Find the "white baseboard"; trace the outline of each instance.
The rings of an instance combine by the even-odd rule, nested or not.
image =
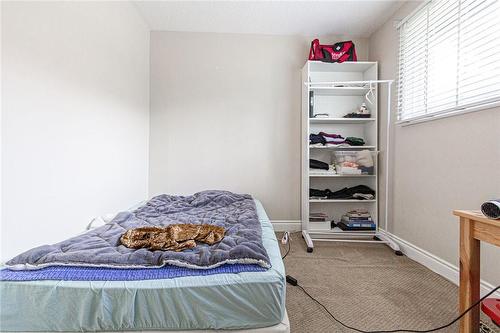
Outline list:
[[[444,277],[453,283],[457,285],[459,284],[459,271],[458,267],[427,251],[420,248],[409,242],[379,228],[379,232],[384,234],[398,243],[403,253],[411,259],[423,265],[438,274]],[[495,286],[481,279],[480,291],[482,296],[486,294],[494,288]],[[500,292],[496,292],[493,297],[500,297]]]
[[[301,229],[301,221],[299,220],[271,220],[271,222],[275,231],[279,232],[284,231],[288,231],[293,232],[302,230]]]

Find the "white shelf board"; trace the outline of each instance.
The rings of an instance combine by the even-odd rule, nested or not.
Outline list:
[[[359,150],[368,149],[368,150],[372,149],[376,149],[376,147],[374,146],[351,146],[347,147],[329,146],[309,146],[310,149],[324,149],[343,150]]]
[[[363,230],[355,231],[353,230],[345,231],[337,227],[333,228],[330,230],[334,233],[339,233],[344,234],[349,233],[358,234],[362,234],[366,233],[367,234],[371,234],[376,232],[376,230]]]
[[[376,120],[376,118],[309,118],[310,123],[317,124],[327,123],[340,124],[361,124],[368,123],[372,122]]]
[[[329,63],[318,61],[309,61],[309,66],[310,72],[364,72],[373,66],[375,66],[378,64],[375,62],[364,62],[360,61],[354,62],[347,61],[342,63]]]
[[[337,227],[330,229],[311,229],[307,231],[311,234],[324,235],[352,235],[361,236],[366,235],[371,236],[375,234],[377,230],[371,230],[349,231],[344,231]]]
[[[346,174],[326,173],[309,173],[309,177],[338,177],[343,178],[341,177],[355,178],[362,177],[360,178],[367,177],[376,177],[375,175],[359,174]]]
[[[310,90],[314,92],[315,95],[320,95],[341,96],[363,96],[367,94],[370,88],[360,87],[310,87]]]
[[[372,200],[367,200],[347,199],[309,199],[309,202],[312,203],[374,203],[378,201],[376,199]]]

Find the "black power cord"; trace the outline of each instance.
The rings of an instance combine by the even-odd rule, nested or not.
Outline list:
[[[480,303],[499,289],[500,289],[500,285],[496,287],[467,309],[455,319],[449,323],[432,329],[426,330],[397,329],[391,330],[380,330],[372,331],[362,330],[345,324],[334,316],[325,306],[307,292],[303,287],[298,284],[297,280],[290,276],[287,276],[287,282],[293,285],[298,287],[308,296],[319,305],[338,323],[346,328],[362,333],[394,333],[399,332],[422,333],[433,332],[441,330],[448,327],[452,325],[463,317],[467,313]]]
[[[492,290],[468,308],[452,321],[446,324],[432,329],[426,330],[397,329],[391,330],[383,330],[369,331],[356,328],[348,325],[344,323],[338,319],[320,302],[306,291],[303,287],[299,285],[297,280],[288,274],[286,277],[287,284],[288,283],[299,288],[310,298],[319,305],[329,314],[332,319],[344,327],[357,332],[362,333],[396,333],[400,332],[415,333],[425,333],[438,331],[448,327],[452,325],[462,318],[467,313],[478,305],[485,299],[500,289],[500,286],[498,286]],[[288,237],[287,241],[288,245],[288,250],[282,258],[284,260],[290,251],[291,245],[291,239]]]

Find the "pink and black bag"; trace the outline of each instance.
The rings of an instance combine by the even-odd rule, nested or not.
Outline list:
[[[357,61],[357,59],[354,42],[350,41],[345,41],[336,43],[332,45],[321,45],[318,39],[312,40],[309,56],[309,60],[317,60],[325,62],[336,62],[341,63],[345,61]]]

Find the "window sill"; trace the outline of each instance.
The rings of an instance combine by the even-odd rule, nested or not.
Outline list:
[[[433,115],[423,116],[416,118],[397,121],[396,120],[396,124],[403,127],[422,123],[441,119],[456,116],[474,112],[488,110],[498,107],[500,107],[500,101],[496,101],[489,103],[475,106],[447,112],[439,113]]]

